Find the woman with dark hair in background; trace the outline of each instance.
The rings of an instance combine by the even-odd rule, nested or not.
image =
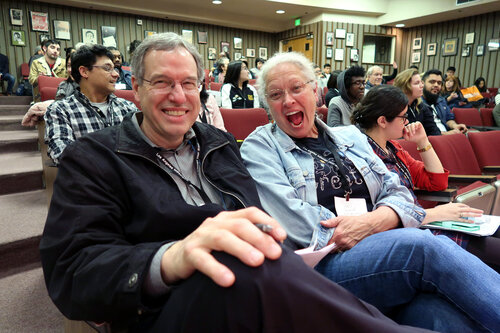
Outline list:
[[[469,108],[473,107],[463,95],[460,89],[459,82],[458,78],[454,76],[447,76],[444,83],[441,94],[445,98],[450,109],[453,110],[453,108]]]
[[[227,69],[229,62],[229,58],[227,58],[223,57],[218,60],[217,64],[216,71],[214,71],[214,81],[217,83],[223,83],[227,70]]]
[[[484,77],[480,77],[475,80],[474,85],[478,88],[479,92],[484,93],[482,92],[487,92],[487,90],[488,90],[486,85],[485,78]]]
[[[214,96],[208,93],[205,87],[205,81],[202,85],[202,89],[200,92],[200,96],[201,106],[199,115],[197,120],[201,122],[209,124],[214,126],[223,131],[227,131],[224,126],[224,122],[215,98]]]
[[[258,108],[260,104],[257,92],[255,88],[248,84],[249,76],[249,71],[246,65],[241,61],[232,61],[228,66],[226,75],[224,80],[224,84],[221,89],[222,107],[231,109],[254,108]]]
[[[334,97],[339,96],[340,96],[340,92],[337,88],[337,79],[338,75],[343,71],[340,70],[334,70],[330,75],[327,84],[328,91],[326,95],[325,96],[325,104],[328,108],[330,100]]]

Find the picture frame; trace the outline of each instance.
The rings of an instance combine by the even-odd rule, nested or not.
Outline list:
[[[353,62],[358,62],[359,60],[359,50],[356,48],[352,48],[350,51],[350,60]]]
[[[461,56],[463,57],[467,57],[470,56],[470,51],[471,47],[469,46],[466,46],[462,47],[462,52]]]
[[[255,49],[253,48],[247,48],[246,51],[246,57],[249,58],[254,58],[255,56]]]
[[[421,53],[420,51],[416,52],[413,52],[412,55],[411,62],[414,63],[420,63]]]
[[[490,39],[488,43],[488,51],[497,51],[499,49],[500,39],[498,38],[493,38],[495,39]]]
[[[154,31],[145,30],[144,33],[144,38],[146,38],[150,36],[156,35],[157,33],[158,32]]]
[[[445,56],[454,56],[457,54],[458,42],[458,38],[447,38],[449,39],[445,39],[443,43],[443,48],[442,55]]]
[[[116,31],[116,27],[112,26],[101,26],[102,45],[108,47],[110,46],[115,47],[117,46]]]
[[[9,10],[11,26],[12,25],[15,26],[22,26],[23,24],[23,11],[20,9],[16,9],[12,8]]]
[[[429,43],[428,45],[427,43],[427,48],[426,52],[427,56],[432,56],[436,55],[437,43]]]
[[[469,32],[471,33],[467,33],[465,37],[465,44],[473,44],[474,42],[475,33],[473,32]]]
[[[242,55],[241,52],[235,52],[234,55],[234,60],[238,60],[242,59]]]
[[[221,52],[228,52],[229,54],[230,50],[230,44],[229,42],[221,41]]]
[[[476,51],[476,55],[479,56],[483,56],[484,54],[484,44],[480,44],[482,45],[478,45]]]
[[[344,49],[342,48],[336,48],[335,51],[335,56],[334,60],[337,61],[344,61]]]
[[[422,38],[420,37],[413,39],[412,50],[420,50],[422,47]]]
[[[326,39],[325,45],[330,46],[334,45],[333,44],[333,36],[334,36],[333,32],[326,32],[326,34],[325,41]]]
[[[259,47],[259,57],[263,59],[267,60],[268,55],[267,48],[268,47]]]
[[[54,20],[53,22],[54,30],[54,35],[55,39],[65,40],[69,40],[71,39],[70,30],[70,23],[71,22],[67,21]]]
[[[238,37],[234,37],[233,40],[233,45],[234,49],[242,49],[242,38]]]
[[[40,34],[39,36],[40,44],[41,44],[45,41],[51,39],[51,38],[50,34]]]
[[[207,44],[208,40],[208,33],[205,31],[197,31],[198,43],[199,44]]]
[[[193,44],[193,31],[191,30],[186,29],[182,29],[182,33],[181,34],[183,39],[190,43],[191,44]]]
[[[347,33],[346,36],[346,46],[351,47],[353,47],[354,46],[354,42],[355,34],[353,33]]]
[[[82,42],[86,44],[97,44],[97,31],[94,29],[81,28],[82,36]]]
[[[22,30],[11,30],[11,41],[13,46],[24,46],[26,45],[25,32]]]
[[[338,39],[345,39],[346,35],[346,31],[347,30],[343,29],[340,28],[335,30],[335,38]]]
[[[33,31],[48,32],[49,32],[49,28],[48,13],[30,11],[30,16],[31,26]]]
[[[326,48],[326,57],[327,59],[331,59],[333,56],[333,49],[331,48]]]
[[[208,50],[208,60],[216,60],[217,58],[217,52],[216,48],[212,47],[209,47]]]

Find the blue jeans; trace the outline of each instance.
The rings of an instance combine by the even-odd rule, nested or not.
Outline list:
[[[450,305],[462,311],[440,311],[437,302],[431,311],[448,313],[451,321],[462,320],[456,316],[467,315],[479,324],[492,331],[500,332],[500,275],[486,265],[475,256],[467,252],[445,236],[433,236],[430,231],[411,228],[400,228],[376,234],[366,238],[346,252],[328,255],[316,266],[316,270],[353,293],[361,299],[375,306],[385,313],[394,313],[397,309],[410,304],[416,296],[426,293],[431,296],[444,298]],[[421,320],[421,314],[415,313],[415,321]],[[441,330],[448,331],[442,326]]]
[[[8,94],[12,94],[12,92],[15,82],[15,77],[8,73],[6,73],[2,75],[1,79],[2,81],[6,81],[8,82],[7,91]]]

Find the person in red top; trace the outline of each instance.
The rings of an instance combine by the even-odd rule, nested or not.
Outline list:
[[[408,103],[407,97],[398,88],[388,85],[381,85],[373,88],[369,91],[354,111],[352,115],[352,122],[360,127],[365,133],[374,151],[382,160],[390,171],[397,173],[400,177],[401,183],[407,187],[414,196],[416,204],[418,200],[412,191],[416,187],[430,191],[440,191],[447,188],[449,171],[444,169],[437,155],[429,141],[422,124],[418,121],[408,125],[408,117],[407,113]],[[500,229],[492,237],[470,237],[463,233],[438,230],[431,230],[435,234],[444,234],[452,239],[465,249],[474,254],[498,271],[500,267]],[[466,217],[477,217],[482,215],[482,211],[461,203],[449,203],[426,209],[426,217],[422,223],[426,224],[434,221],[450,220],[462,222],[469,222]],[[416,160],[394,140],[402,137],[408,141],[415,143],[423,161]]]

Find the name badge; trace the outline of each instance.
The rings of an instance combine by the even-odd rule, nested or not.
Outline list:
[[[367,213],[367,209],[366,200],[363,198],[350,198],[347,202],[345,198],[339,197],[334,197],[334,202],[336,211],[338,216],[358,216]]]
[[[115,89],[118,90],[126,90],[126,85],[123,83],[115,83]]]

